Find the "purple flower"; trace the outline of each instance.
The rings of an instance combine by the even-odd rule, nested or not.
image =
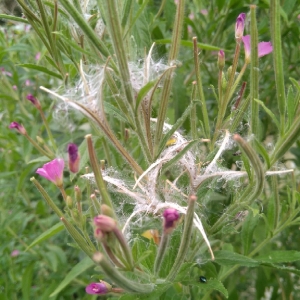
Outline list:
[[[37,98],[35,98],[32,94],[28,94],[26,98],[28,100],[35,106],[38,108],[42,107],[40,105],[40,103]]]
[[[246,15],[245,13],[241,13],[241,15],[240,13],[236,20],[235,31],[235,38],[239,40],[243,37],[244,30],[245,24]]]
[[[26,133],[26,131],[24,127],[18,123],[16,122],[12,122],[9,126],[10,129],[15,129],[21,134],[25,135]]]
[[[172,208],[168,208],[163,212],[164,222],[164,232],[167,233],[171,233],[176,226],[177,222],[178,221],[180,216],[178,211],[176,209]]]
[[[78,148],[76,144],[70,143],[69,145],[68,143],[68,148],[67,148],[69,156],[69,168],[71,172],[76,173],[78,172],[79,168],[80,156],[78,153]]]
[[[273,50],[273,48],[271,42],[260,42],[258,45],[258,57],[261,57],[266,55],[272,52]],[[244,43],[245,55],[246,62],[250,63],[251,47],[251,39],[250,35],[247,35],[242,37],[243,43]]]
[[[39,53],[38,51],[35,56],[35,59],[38,60],[40,59],[41,55],[40,51]]]
[[[57,158],[53,160],[45,164],[44,164],[43,168],[41,168],[37,169],[36,173],[42,176],[48,180],[52,182],[59,187],[61,187],[63,183],[63,174],[64,164],[64,160],[60,158]]]
[[[92,283],[87,286],[85,290],[86,290],[86,293],[91,294],[105,294],[110,291],[109,290],[105,283],[101,282],[99,283]]]

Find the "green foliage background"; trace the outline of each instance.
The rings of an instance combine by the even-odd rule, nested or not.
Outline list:
[[[78,62],[83,53],[92,65],[97,60],[96,53],[90,44],[84,52],[71,37],[70,18],[62,12],[57,34],[60,69],[54,61],[53,57],[34,31],[23,21],[4,18],[0,33],[0,64],[1,68],[0,111],[0,254],[0,300],[29,299],[97,299],[84,293],[84,288],[92,281],[91,276],[95,273],[88,263],[86,268],[55,296],[49,297],[75,265],[86,257],[73,243],[72,239],[59,226],[56,234],[28,249],[29,245],[45,231],[58,223],[58,218],[51,211],[29,180],[45,161],[26,139],[8,128],[11,121],[22,123],[31,137],[39,136],[48,139],[38,111],[25,97],[30,93],[36,95],[41,103],[58,145],[57,155],[66,156],[66,145],[70,142],[82,143],[84,135],[92,130],[87,120],[73,111],[57,111],[58,102],[38,88],[44,86],[55,91],[63,84],[62,77],[71,86],[78,78]],[[279,164],[295,164],[295,174],[268,180],[266,190],[250,209],[245,221],[238,224],[228,216],[228,223],[216,237],[207,235],[213,246],[216,242],[216,262],[211,262],[205,248],[201,247],[193,262],[184,267],[175,284],[165,292],[148,299],[188,299],[188,293],[197,300],[201,293],[203,299],[223,299],[225,292],[216,289],[217,283],[211,287],[216,290],[208,293],[210,286],[202,286],[198,281],[199,275],[205,275],[209,280],[221,279],[230,299],[260,299],[269,291],[271,299],[300,299],[300,291],[299,221],[297,216],[260,250],[255,257],[248,257],[254,247],[276,232],[272,217],[276,198],[280,203],[280,222],[284,223],[292,213],[290,206],[300,201],[299,187],[300,145],[298,140],[290,151],[295,156],[285,155]],[[231,0],[199,1],[187,1],[182,40],[191,42],[193,36],[197,36],[198,42],[207,45],[202,47],[199,57],[202,71],[202,79],[210,121],[214,121],[219,110],[213,92],[217,87],[217,49],[225,49],[226,69],[230,66],[235,49],[234,28],[235,20],[239,13],[248,12],[250,4],[257,4],[258,35],[260,41],[270,41],[269,1],[247,1]],[[172,0],[167,0],[162,14],[155,18],[162,1],[133,1],[134,8],[128,18],[131,23],[137,15],[131,33],[134,37],[135,45],[128,54],[129,60],[143,59],[145,49],[149,50],[153,42],[158,42],[153,56],[157,60],[167,60],[176,6]],[[288,102],[295,100],[300,90],[289,78],[293,78],[299,82],[300,70],[299,38],[300,34],[300,8],[296,0],[282,1],[280,14],[284,72]],[[167,114],[168,122],[173,125],[181,116],[190,102],[192,83],[195,79],[192,43],[182,44],[178,58],[180,65],[176,70]],[[202,199],[199,205],[205,229],[210,228],[222,214],[233,198],[235,187],[216,180],[207,188],[202,189],[197,196]],[[271,55],[260,59],[260,75],[259,86],[260,98],[275,115],[279,114],[277,106],[272,59]],[[100,136],[95,140],[99,158],[106,158],[113,167],[129,175],[129,170],[118,153]],[[278,131],[270,115],[260,108],[261,141],[271,141],[266,146],[272,148]],[[107,109],[108,119],[118,138],[124,141],[124,124],[113,112]],[[141,166],[145,169],[145,161],[133,135],[127,145],[132,151]],[[136,258],[154,245],[139,236],[137,231],[138,240],[142,242],[134,247]],[[56,203],[62,207],[62,198],[56,187],[41,180]],[[225,152],[223,159],[228,169],[237,160],[232,151]],[[190,122],[185,121],[180,130],[190,136]],[[142,263],[150,268],[155,258],[145,257]],[[153,117],[157,115],[159,101],[153,105]],[[53,1],[44,1],[45,5],[51,12]],[[175,235],[171,245],[175,248],[179,243]],[[18,256],[12,258],[11,253],[16,249],[20,251]],[[138,296],[124,296],[120,299],[139,299]],[[72,181],[65,191],[72,193]],[[175,176],[170,171],[165,177],[171,179]],[[242,80],[249,80],[249,69]],[[228,277],[224,275],[240,264]],[[68,183],[70,175],[65,171],[65,178]],[[199,247],[199,239],[191,248]],[[181,286],[187,278],[189,285]],[[40,52],[40,59],[34,58]],[[245,27],[249,34],[249,24]],[[239,59],[241,69],[243,59]],[[107,146],[111,155],[107,156]]]

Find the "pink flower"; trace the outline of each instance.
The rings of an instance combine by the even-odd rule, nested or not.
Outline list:
[[[240,13],[236,20],[235,31],[235,38],[239,40],[243,37],[244,30],[245,24],[246,15],[245,13],[241,13],[241,15]]]
[[[176,226],[177,222],[178,221],[180,216],[177,210],[173,208],[168,208],[163,212],[164,222],[164,232],[167,233],[171,233]]]
[[[19,250],[13,250],[10,255],[12,257],[17,257],[19,254],[20,253]]]
[[[260,42],[258,45],[258,57],[261,57],[266,55],[272,52],[273,50],[273,48],[271,42]],[[245,55],[246,62],[250,63],[251,45],[251,39],[250,35],[247,35],[242,37],[243,43],[244,43]]]
[[[26,133],[26,131],[24,127],[18,123],[16,122],[12,122],[9,126],[10,129],[15,129],[21,134],[25,135]]]
[[[85,290],[86,290],[86,293],[91,294],[105,294],[109,292],[109,290],[106,284],[102,282],[98,283],[92,283],[87,286]]]
[[[35,59],[38,60],[39,60],[41,56],[41,53],[39,51],[37,54],[36,52]]]
[[[37,169],[36,173],[42,176],[48,180],[52,182],[56,185],[60,187],[63,183],[63,174],[64,164],[64,160],[60,158],[57,158],[53,160],[45,164],[44,164],[43,168],[41,168]]]
[[[40,102],[39,102],[37,98],[35,98],[32,94],[28,94],[26,98],[28,100],[37,108],[41,108]]]
[[[76,144],[70,143],[69,145],[68,143],[68,147],[69,161],[69,168],[71,172],[76,173],[78,172],[79,168],[80,156],[78,153],[78,148]]]

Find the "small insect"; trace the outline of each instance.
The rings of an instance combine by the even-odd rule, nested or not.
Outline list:
[[[242,152],[240,151],[238,151],[232,154],[234,156],[241,156]]]
[[[174,135],[166,142],[166,146],[168,147],[173,145],[177,143],[177,139]]]
[[[200,275],[199,280],[201,283],[206,283],[207,281],[206,277],[202,276],[201,277]]]

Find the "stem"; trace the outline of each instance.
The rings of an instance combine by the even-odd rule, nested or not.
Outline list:
[[[258,66],[259,68],[258,61],[258,36],[256,18],[256,8],[255,4],[250,6],[251,20],[251,26],[250,30],[251,36],[251,54],[250,77],[250,92],[251,114],[251,125],[250,127],[253,134],[259,139],[259,104],[253,99],[259,99],[258,88]]]
[[[57,147],[51,131],[49,127],[48,123],[41,107],[39,110],[40,113],[44,124],[49,138],[51,142],[52,146],[54,150],[57,150]]]
[[[104,0],[103,3],[103,7],[105,10],[105,14],[106,18],[105,18],[110,35],[111,39],[114,49],[116,58],[118,62],[118,69],[120,73],[121,80],[123,89],[125,93],[128,103],[133,107],[134,103],[134,99],[133,95],[132,86],[130,83],[130,75],[128,65],[127,58],[122,35],[122,30],[117,11],[117,4],[115,0]]]
[[[189,202],[184,222],[184,228],[179,249],[174,263],[166,279],[168,281],[173,281],[176,276],[178,272],[184,261],[186,255],[189,249],[190,242],[191,240],[193,223],[194,215],[195,203],[197,198],[193,195],[192,194],[189,198]]]
[[[163,127],[165,120],[166,113],[171,90],[172,82],[172,72],[168,72],[166,75],[161,96],[161,101],[159,107],[156,127],[155,131],[154,144],[154,157],[156,157],[158,153],[159,147],[163,132]],[[177,6],[177,8],[172,39],[171,46],[169,54],[168,64],[171,66],[177,57],[180,45],[181,37],[182,33],[184,16],[185,0],[180,0]]]
[[[221,102],[220,100],[220,109],[218,113],[217,120],[215,128],[215,130],[211,145],[213,147],[217,139],[219,132],[222,127],[223,120],[225,115],[228,104],[230,100],[230,92],[231,92],[234,80],[235,74],[237,67],[240,50],[240,45],[241,41],[239,39],[236,43],[236,45],[235,52],[231,71],[229,80],[227,84],[226,90],[223,101]]]
[[[142,293],[140,294],[148,293],[152,292],[154,288],[154,284],[142,284],[138,282],[130,280],[125,277],[107,261],[103,254],[102,254],[98,252],[94,254],[93,259],[97,264],[99,264],[103,271],[117,286],[122,288],[132,293]]]
[[[199,93],[200,100],[202,107],[202,112],[203,120],[205,135],[206,138],[210,139],[210,131],[208,115],[205,98],[204,94],[203,89],[200,71],[200,66],[198,56],[198,52],[197,39],[195,36],[193,39],[194,59],[196,77],[198,93]]]
[[[114,211],[113,205],[111,201],[110,197],[107,191],[105,183],[103,179],[99,164],[98,163],[98,159],[97,159],[94,147],[93,148],[92,135],[90,134],[85,136],[86,141],[87,143],[89,156],[91,165],[94,175],[96,183],[97,186],[101,195],[102,201],[102,202],[108,206]],[[114,213],[114,218],[116,218],[115,214]]]
[[[161,239],[158,251],[156,257],[156,259],[154,265],[154,273],[157,277],[159,274],[159,273],[163,259],[169,244],[170,240],[170,234],[166,234],[164,233]]]
[[[286,99],[285,92],[284,73],[283,69],[282,48],[281,34],[280,17],[280,5],[279,0],[270,0],[270,8],[271,30],[271,37],[273,48],[273,61],[275,76],[275,81],[277,94],[277,98],[278,106],[280,114],[280,120],[281,128],[280,133],[283,137],[285,126],[285,119]]]
[[[42,154],[47,157],[54,160],[55,156],[53,153],[49,153],[39,146],[27,133],[25,134],[24,135],[31,144]]]

